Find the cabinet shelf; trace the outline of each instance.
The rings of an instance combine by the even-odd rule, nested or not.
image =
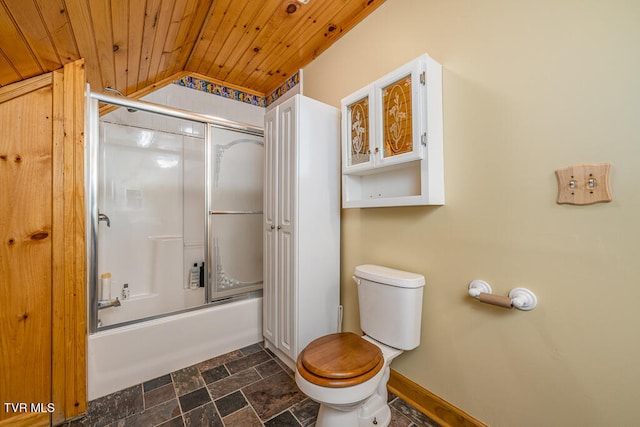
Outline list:
[[[403,206],[433,204],[426,200],[425,188],[428,184],[422,170],[422,162],[420,160],[366,171],[343,175],[343,208],[360,207]]]

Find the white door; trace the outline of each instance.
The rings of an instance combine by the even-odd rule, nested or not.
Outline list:
[[[277,218],[277,169],[278,163],[277,152],[278,108],[266,113],[264,134],[265,138],[265,160],[264,201],[263,205],[264,213],[264,237],[263,241],[264,249],[264,272],[263,277],[264,281],[263,294],[263,334],[265,338],[277,346],[277,272],[276,264],[277,256],[277,240],[276,236]]]
[[[297,139],[295,97],[283,103],[279,108],[278,153],[278,204],[277,208],[278,214],[277,234],[278,280],[278,319],[279,325],[278,348],[284,353],[295,360],[296,344],[296,289],[297,265],[295,261],[296,249],[295,239],[297,174],[296,165],[296,147]]]

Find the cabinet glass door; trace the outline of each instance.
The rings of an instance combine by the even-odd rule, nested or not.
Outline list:
[[[426,63],[420,58],[396,70],[375,83],[377,125],[378,137],[376,141],[380,149],[378,166],[386,166],[423,158],[422,138],[426,131],[426,89],[424,81]]]
[[[409,74],[383,88],[382,91],[382,117],[384,149],[384,157],[390,157],[410,152],[413,150],[412,125],[412,86],[411,75]]]
[[[350,123],[349,122],[350,134],[350,156],[351,164],[354,165],[368,162],[370,154],[369,125],[368,127],[369,109],[369,99],[366,97],[348,106]]]
[[[372,146],[372,130],[371,121],[373,112],[371,103],[370,88],[365,89],[357,92],[343,100],[343,115],[345,122],[343,126],[343,137],[346,143],[344,144],[343,163],[345,171],[355,171],[369,168],[373,166],[373,160],[372,151],[376,151]]]

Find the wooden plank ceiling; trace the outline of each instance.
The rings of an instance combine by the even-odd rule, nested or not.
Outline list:
[[[266,96],[298,70],[306,65],[381,4],[385,0],[311,0],[306,4],[292,0],[0,0],[0,87],[54,70],[76,59],[85,58],[87,79],[94,91],[107,87],[115,88],[126,94],[134,94],[187,73],[196,75]]]

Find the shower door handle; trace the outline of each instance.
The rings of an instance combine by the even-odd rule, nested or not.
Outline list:
[[[99,213],[98,216],[98,222],[105,221],[107,226],[108,227],[110,228],[110,219],[107,215],[103,213]]]
[[[239,210],[241,211],[235,210],[209,210],[209,215],[244,215],[263,214],[263,211],[259,210]]]

